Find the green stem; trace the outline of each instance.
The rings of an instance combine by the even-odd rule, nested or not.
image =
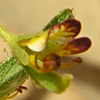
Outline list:
[[[14,34],[11,33],[7,31],[4,27],[0,26],[0,35],[8,44],[12,44],[10,43],[12,40],[12,38],[15,42],[16,39],[14,35]]]
[[[16,36],[13,34],[9,32],[4,28],[1,26],[0,27],[0,35],[9,45],[11,49],[13,54],[19,61],[20,62],[25,65],[27,65],[29,61],[29,57],[27,53],[24,51],[26,50],[24,50],[20,47],[19,46],[17,42],[17,36]],[[20,52],[20,53],[19,54],[19,52]]]

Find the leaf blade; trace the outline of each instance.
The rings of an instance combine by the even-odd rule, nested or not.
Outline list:
[[[15,58],[13,57],[11,57],[9,58],[3,62],[0,66],[0,99],[4,97],[6,95],[10,93],[16,89],[21,85],[24,83],[27,78],[27,76],[24,70],[23,71],[23,67],[19,65]]]

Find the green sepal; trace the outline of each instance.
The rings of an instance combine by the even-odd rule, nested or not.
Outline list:
[[[11,57],[9,58],[3,62],[0,66],[0,99],[14,91],[16,89],[23,84],[28,77],[27,76],[25,71],[21,65],[19,65],[19,64],[15,58],[13,57]]]
[[[53,71],[45,74],[41,74],[36,72],[29,67],[28,66],[24,66],[24,68],[25,68],[27,73],[28,73],[32,80],[33,79],[35,82],[36,83],[41,86],[50,91],[56,93],[61,93],[65,91],[68,87],[70,83],[73,76],[69,74],[65,74],[61,76],[56,73]]]

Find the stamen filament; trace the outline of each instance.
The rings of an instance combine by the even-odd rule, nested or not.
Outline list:
[[[71,61],[73,62],[65,63],[61,63],[61,68],[68,68],[73,66],[77,64],[82,62],[82,59],[80,58],[76,58]]]
[[[7,97],[6,99],[10,99],[15,97],[15,95],[16,97],[19,92],[20,91],[16,91],[16,93],[13,94]],[[14,92],[15,92],[15,91],[14,91]]]

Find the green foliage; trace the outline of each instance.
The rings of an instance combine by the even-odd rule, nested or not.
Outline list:
[[[21,85],[24,83],[27,78],[27,76],[24,70],[23,71],[23,67],[18,63],[14,57],[11,57],[9,58],[3,62],[0,66],[0,99],[4,96],[8,94],[16,89]]]
[[[43,31],[45,31],[52,27],[52,25],[57,25],[66,20],[67,19],[74,18],[74,16],[71,9],[66,9],[64,10],[59,12],[59,14],[54,17],[44,28]]]

